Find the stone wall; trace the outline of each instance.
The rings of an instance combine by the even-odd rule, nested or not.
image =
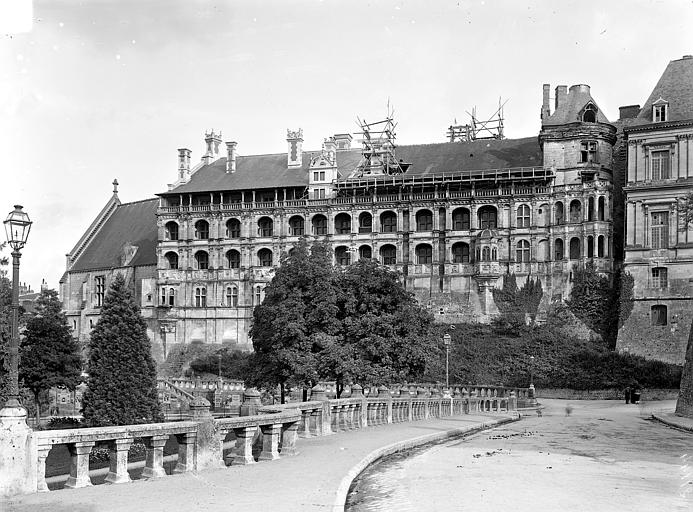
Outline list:
[[[624,390],[616,389],[584,390],[579,390],[559,388],[540,388],[537,392],[537,397],[540,403],[542,399],[590,400],[625,400]],[[641,401],[656,400],[669,400],[676,399],[678,395],[678,390],[674,389],[641,389]]]

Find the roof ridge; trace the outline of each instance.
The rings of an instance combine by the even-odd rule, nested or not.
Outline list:
[[[131,205],[145,202],[150,201],[157,201],[160,199],[156,197],[145,199],[124,203],[120,203],[118,207]]]

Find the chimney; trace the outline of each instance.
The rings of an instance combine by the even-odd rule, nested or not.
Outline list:
[[[42,293],[43,291],[48,289],[48,286],[45,280],[46,279],[42,279],[41,288]]]
[[[541,115],[541,120],[547,119],[551,115],[550,106],[550,84],[543,84],[543,97]]]
[[[219,158],[219,147],[221,143],[221,132],[216,134],[213,129],[209,132],[206,132],[205,135],[206,151],[202,158],[205,165],[209,165],[214,161]]]
[[[236,170],[236,152],[237,142],[232,141],[225,143],[227,147],[227,152],[226,173],[234,173]]]
[[[296,131],[287,130],[287,138],[288,148],[287,163],[289,168],[302,167],[302,150],[303,136],[302,129],[300,128]]]
[[[323,140],[322,151],[324,156],[334,165],[336,161],[336,155],[337,145],[334,137],[330,137]]]
[[[178,151],[178,179],[183,180],[187,179],[190,174],[190,164],[191,150],[184,148],[180,148]]]
[[[351,149],[351,143],[353,139],[351,134],[345,133],[347,134],[336,134],[332,137],[335,142],[337,147],[337,151],[343,151]]]
[[[629,119],[636,118],[640,111],[640,105],[629,105],[625,106],[619,107],[619,119]]]
[[[567,97],[567,86],[562,85],[556,87],[555,92],[555,110],[557,110],[565,101]]]

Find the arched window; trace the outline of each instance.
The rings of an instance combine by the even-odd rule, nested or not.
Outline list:
[[[555,240],[554,249],[554,254],[555,254],[554,258],[557,262],[558,261],[562,260],[564,257],[564,244],[562,239],[559,238]]]
[[[415,249],[417,264],[432,264],[432,247],[428,244],[418,244]]]
[[[397,231],[397,217],[395,213],[390,211],[382,213],[380,217],[381,222],[380,231],[384,233],[393,233]]]
[[[303,217],[299,216],[292,216],[289,220],[289,236],[303,236],[305,231],[304,226],[304,221]]]
[[[237,219],[233,218],[226,221],[226,238],[240,238],[241,234],[241,222]]]
[[[168,300],[168,305],[172,307],[175,306],[176,291],[173,287],[169,289]]]
[[[255,287],[254,305],[258,305],[261,303],[262,299],[262,289],[259,285]]]
[[[345,213],[341,213],[336,215],[334,220],[335,228],[335,234],[351,234],[351,216]]]
[[[366,245],[362,245],[359,249],[359,259],[371,259],[372,257],[372,250],[370,246]]]
[[[491,261],[491,254],[490,247],[488,246],[483,246],[481,250],[481,261]]]
[[[266,248],[258,250],[258,258],[260,266],[265,267],[271,267],[273,260],[273,255],[271,250]]]
[[[595,202],[593,197],[589,197],[588,202],[588,221],[592,221],[595,220]]]
[[[273,236],[273,222],[271,218],[267,217],[261,217],[258,222],[258,235],[262,237],[269,237]]]
[[[598,200],[598,209],[597,220],[602,221],[606,220],[605,219],[605,200],[604,196],[600,196]]]
[[[380,255],[381,261],[383,265],[394,265],[397,263],[397,259],[396,246],[388,244],[381,247],[380,250]]]
[[[580,239],[576,237],[572,237],[570,241],[569,248],[569,258],[572,260],[577,260],[581,258],[581,246]]]
[[[651,308],[651,326],[664,326],[668,324],[667,306],[665,305],[652,305]]]
[[[199,220],[194,224],[195,230],[195,239],[209,239],[209,223],[204,220]]]
[[[238,307],[238,289],[234,286],[228,286],[226,289],[226,307]]]
[[[478,217],[479,225],[478,223],[480,229],[497,229],[497,211],[495,207],[486,205],[481,207],[478,211]]]
[[[194,256],[196,264],[196,270],[207,270],[209,267],[209,254],[205,251],[197,251]]]
[[[582,122],[596,123],[596,117],[597,111],[596,107],[592,104],[588,104],[585,108],[582,117]]]
[[[163,305],[167,305],[167,291],[165,287],[162,287],[160,291],[160,304]]]
[[[594,256],[594,240],[593,236],[589,235],[587,239],[587,257],[589,258],[593,258]]]
[[[207,303],[206,302],[206,288],[204,287],[196,287],[195,290],[195,306],[198,307],[206,307]]]
[[[530,225],[530,209],[528,205],[520,205],[517,209],[517,228],[528,228]]]
[[[165,240],[179,240],[179,225],[175,222],[171,221],[165,224]]]
[[[316,215],[312,218],[313,234],[316,235],[327,235],[327,218],[322,215]]]
[[[433,216],[430,210],[421,210],[416,213],[416,230],[420,232],[425,231],[431,231],[433,228]]]
[[[240,252],[234,249],[232,249],[226,252],[226,259],[227,267],[231,269],[235,269],[240,268],[240,261],[241,257]]]
[[[604,249],[604,237],[603,235],[599,235],[597,239],[597,257],[601,258],[604,257],[605,252]]]
[[[530,243],[526,240],[518,240],[516,247],[516,262],[530,262]]]
[[[359,233],[372,233],[372,216],[369,212],[364,212],[359,215]]]
[[[582,222],[583,217],[582,214],[582,203],[578,200],[573,200],[570,204],[570,222],[573,223]]]
[[[347,247],[343,246],[335,247],[335,257],[337,264],[346,266],[350,264],[350,253]]]
[[[458,242],[452,245],[452,249],[453,259],[453,263],[470,263],[470,249],[468,244],[463,242]]]
[[[554,206],[555,224],[558,225],[564,224],[565,220],[564,215],[564,207],[562,202],[558,201],[559,202],[556,202]]]
[[[468,209],[464,208],[459,208],[454,210],[452,216],[453,230],[460,231],[470,230],[470,213]]]
[[[174,252],[170,251],[165,254],[165,257],[168,269],[178,269],[179,267],[179,261],[178,254]]]

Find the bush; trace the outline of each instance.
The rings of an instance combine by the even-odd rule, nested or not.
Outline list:
[[[71,417],[52,417],[48,422],[46,426],[47,429],[69,429],[82,428],[84,427],[83,423],[79,419]]]

